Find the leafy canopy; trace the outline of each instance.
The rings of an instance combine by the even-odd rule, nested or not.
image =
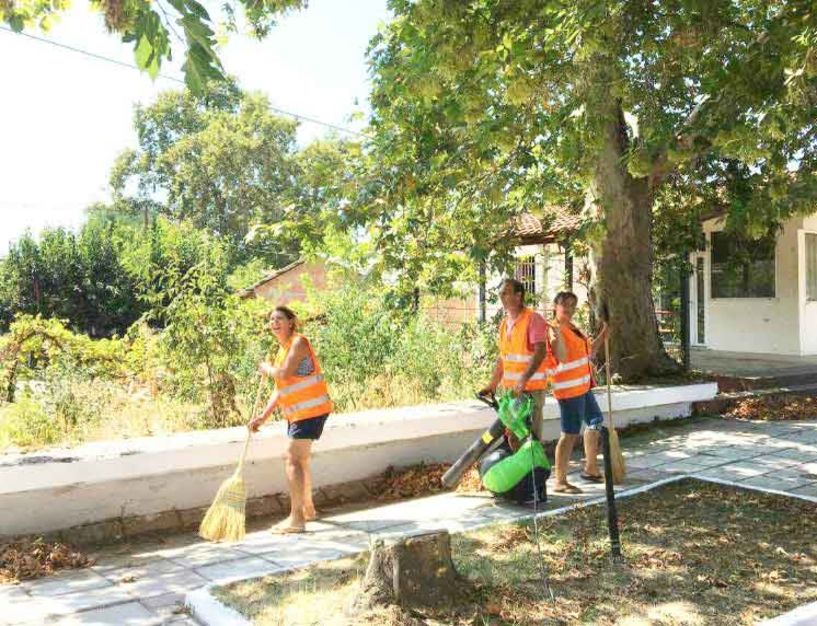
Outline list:
[[[224,71],[218,56],[216,30],[220,29],[227,33],[238,29],[237,13],[242,13],[251,34],[257,37],[265,37],[279,16],[291,10],[306,7],[306,0],[228,0],[220,5],[220,14],[215,21],[205,6],[196,0],[91,0],[91,7],[103,16],[106,29],[121,36],[123,42],[132,44],[136,65],[154,77],[158,74],[164,61],[171,59],[174,47],[184,49],[185,59],[183,69],[187,86],[195,93],[200,93],[208,81],[224,79]],[[17,32],[30,28],[48,30],[60,14],[71,6],[70,0],[1,0],[0,5],[0,22],[4,22]]]

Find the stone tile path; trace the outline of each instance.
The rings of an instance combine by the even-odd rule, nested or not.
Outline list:
[[[173,536],[160,543],[116,546],[99,553],[96,566],[16,585],[0,585],[0,626],[55,624],[59,626],[80,625],[154,626],[159,624],[188,625],[197,624],[183,609],[184,594],[208,583],[258,576],[304,565],[317,560],[333,559],[365,549],[371,537],[383,534],[399,534],[441,527],[457,532],[491,521],[513,520],[531,510],[499,503],[485,495],[443,494],[421,499],[358,510],[336,512],[308,526],[309,533],[299,536],[273,536],[263,526],[249,533],[243,542],[229,546],[204,543],[193,535]],[[629,468],[625,489],[677,474],[689,473],[817,497],[817,421],[776,423],[731,422],[712,419],[654,428],[650,432],[622,440]],[[579,500],[603,495],[603,485],[589,484],[581,496],[552,494],[544,508],[556,508]],[[577,475],[572,482],[582,484]]]

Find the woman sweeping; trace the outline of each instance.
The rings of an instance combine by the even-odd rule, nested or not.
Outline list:
[[[273,363],[262,362],[259,367],[261,374],[269,377],[275,382],[275,391],[263,411],[249,422],[249,427],[254,433],[266,421],[277,407],[288,421],[288,435],[290,439],[285,460],[291,507],[290,516],[270,530],[275,533],[283,534],[304,532],[306,522],[317,517],[312,497],[312,483],[310,463],[313,442],[320,438],[327,418],[333,406],[328,394],[328,388],[315,353],[308,339],[297,331],[297,318],[294,312],[286,306],[277,306],[269,316],[269,326],[280,345]]]
[[[591,362],[598,348],[602,346],[608,330],[605,324],[595,340],[590,340],[572,322],[578,302],[577,296],[571,292],[559,292],[554,299],[554,318],[550,332],[550,341],[558,366],[554,371],[553,394],[559,403],[561,422],[561,435],[555,451],[555,493],[582,494],[581,489],[567,481],[567,471],[574,444],[578,439],[583,421],[585,425],[584,438],[585,464],[580,478],[589,482],[604,482],[597,463],[600,429],[603,422],[603,414],[591,390],[594,384]]]

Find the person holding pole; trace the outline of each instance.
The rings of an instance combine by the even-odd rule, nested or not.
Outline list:
[[[553,354],[557,363],[553,376],[552,392],[559,404],[561,420],[561,435],[556,447],[554,472],[555,484],[553,491],[557,493],[578,494],[583,491],[567,481],[568,467],[573,448],[580,435],[581,425],[585,423],[584,440],[585,463],[581,476],[585,481],[601,483],[604,479],[598,467],[599,432],[604,420],[602,412],[591,389],[594,385],[591,361],[597,351],[604,343],[608,328],[605,322],[598,336],[593,341],[585,336],[572,322],[578,302],[577,296],[572,292],[564,291],[557,294],[554,300],[554,319],[550,325],[549,336]]]
[[[534,403],[531,430],[541,442],[545,391],[548,384],[549,371],[547,358],[548,350],[548,326],[544,317],[524,305],[525,287],[520,281],[508,278],[504,280],[499,293],[505,316],[500,325],[498,337],[499,354],[490,383],[481,390],[480,394],[494,394],[499,386],[512,392],[517,396],[527,392],[533,399]]]

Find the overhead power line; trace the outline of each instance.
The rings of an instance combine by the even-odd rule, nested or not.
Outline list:
[[[141,72],[139,68],[135,65],[66,44],[23,32],[17,32],[6,26],[0,24],[0,30],[27,38],[38,42],[47,44],[98,60]],[[270,105],[271,110],[282,115],[286,115],[301,121],[316,124],[337,131],[360,137],[367,137],[364,133],[330,123],[304,115],[296,113]],[[159,73],[156,77],[180,84],[185,86],[185,81],[177,77]]]

